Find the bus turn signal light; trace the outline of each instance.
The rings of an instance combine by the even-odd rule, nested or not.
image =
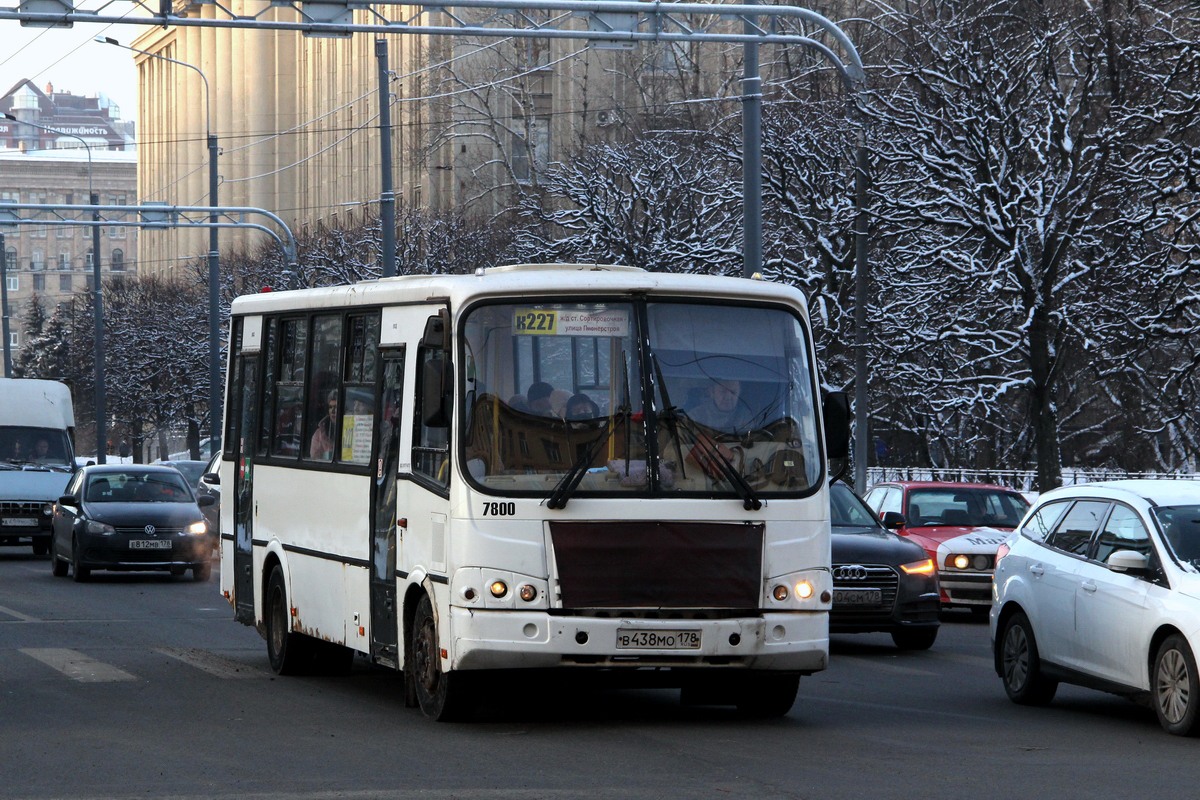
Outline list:
[[[508,588],[505,582],[500,580],[496,580],[491,583],[489,588],[492,595],[497,599],[505,597],[508,592]]]

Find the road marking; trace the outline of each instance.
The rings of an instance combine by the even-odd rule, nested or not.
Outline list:
[[[204,650],[192,648],[159,648],[155,651],[166,655],[217,677],[227,679],[240,679],[269,677],[267,670],[251,667]]]
[[[78,682],[109,682],[138,680],[135,676],[118,668],[91,658],[77,651],[63,648],[23,648],[19,651],[45,664]]]
[[[936,671],[892,664],[873,658],[858,656],[835,654],[830,658],[831,668],[836,667],[838,663],[848,661],[865,668],[895,674],[917,676],[934,676],[938,674]]]
[[[17,620],[23,622],[39,622],[40,620],[34,617],[29,616],[9,608],[0,606],[0,613],[14,617]]]

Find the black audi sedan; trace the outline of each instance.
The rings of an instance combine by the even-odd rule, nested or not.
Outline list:
[[[922,650],[932,647],[938,633],[940,600],[936,565],[921,546],[886,530],[871,509],[844,483],[835,480],[830,486],[832,537],[832,566],[834,593],[830,621],[830,633],[889,632],[896,646],[908,650]]]
[[[116,570],[162,570],[178,576],[190,569],[195,581],[208,581],[211,575],[211,542],[200,506],[212,503],[212,498],[197,498],[181,473],[170,466],[120,464],[87,466],[75,474],[54,508],[51,547],[52,574],[64,578],[70,569],[76,581],[88,580],[93,569]]]

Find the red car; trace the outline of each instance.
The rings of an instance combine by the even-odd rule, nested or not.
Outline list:
[[[886,527],[921,544],[938,566],[942,607],[965,607],[982,616],[990,609],[992,582],[997,548],[1019,524],[1030,505],[1018,491],[998,485],[926,481],[897,481],[877,484],[865,495],[864,500],[880,517]]]

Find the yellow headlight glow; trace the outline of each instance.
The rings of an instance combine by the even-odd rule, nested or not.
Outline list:
[[[811,598],[814,593],[814,587],[807,580],[796,583],[795,590],[796,595],[799,599],[804,600]]]
[[[970,563],[970,558],[966,555],[960,554],[953,557],[953,566],[959,569],[965,569],[969,567]]]
[[[199,521],[189,525],[184,529],[186,534],[201,535],[207,533],[207,527],[205,521]]]
[[[901,570],[907,574],[929,575],[934,573],[936,569],[932,559],[928,558],[921,561],[914,562],[907,564],[901,565]]]
[[[491,583],[489,588],[492,594],[495,598],[502,598],[508,593],[508,588],[505,582],[500,580],[496,580]]]

